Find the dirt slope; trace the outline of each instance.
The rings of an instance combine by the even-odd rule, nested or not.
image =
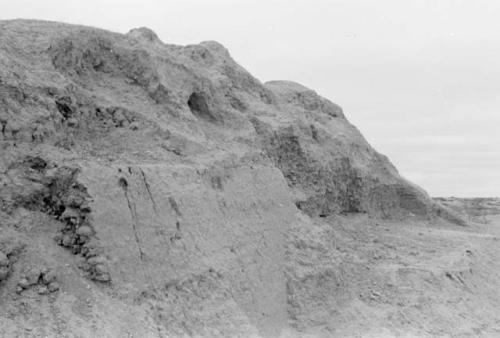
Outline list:
[[[135,29],[124,35],[86,27],[46,22],[18,20],[0,22],[0,303],[0,334],[5,336],[136,337],[218,336],[271,337],[301,335],[430,334],[449,332],[452,323],[465,315],[461,309],[443,315],[435,296],[449,286],[461,296],[468,291],[456,282],[472,263],[487,271],[491,262],[462,257],[461,241],[479,243],[457,213],[432,200],[424,191],[401,178],[387,158],[375,151],[348,121],[340,107],[299,84],[281,81],[261,84],[234,61],[224,47],[213,41],[190,46],[167,45],[147,28]],[[476,322],[493,330],[494,320],[478,313]],[[422,316],[411,307],[417,303],[431,310]],[[496,297],[487,298],[490,313],[496,310]],[[481,274],[476,277],[478,285],[490,280]],[[478,300],[463,298],[461,307]],[[483,258],[498,252],[480,251]],[[432,313],[443,319],[433,323]],[[414,233],[424,227],[425,235]],[[447,302],[453,295],[442,294]]]

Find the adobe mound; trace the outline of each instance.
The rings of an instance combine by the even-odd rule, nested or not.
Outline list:
[[[2,234],[2,296],[16,310],[32,290],[10,299],[23,275],[22,268],[34,261],[51,271],[59,271],[57,279],[62,288],[49,296],[56,302],[37,307],[38,312],[71,309],[64,322],[57,313],[45,324],[36,324],[51,334],[73,331],[85,335],[121,335],[128,331],[138,335],[276,335],[288,328],[289,314],[285,269],[286,234],[311,217],[325,217],[342,213],[363,213],[386,218],[415,217],[428,220],[441,216],[460,222],[460,218],[430,199],[424,191],[402,179],[387,158],[373,150],[356,128],[349,123],[340,107],[304,87],[290,82],[260,83],[233,60],[225,48],[214,41],[187,46],[164,45],[153,32],[142,27],[124,35],[86,27],[24,20],[0,22],[0,166]],[[7,327],[26,324],[14,315],[13,319],[1,318]]]

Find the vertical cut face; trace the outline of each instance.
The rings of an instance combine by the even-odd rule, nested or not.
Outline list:
[[[211,122],[215,122],[216,120],[215,116],[211,113],[206,99],[204,95],[196,92],[191,94],[189,98],[187,103],[192,113],[197,117]]]

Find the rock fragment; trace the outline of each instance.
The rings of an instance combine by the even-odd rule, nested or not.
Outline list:
[[[92,236],[94,232],[93,231],[90,226],[84,225],[82,226],[81,226],[76,230],[76,234],[82,237],[84,237],[88,238]]]
[[[139,129],[139,123],[137,121],[133,121],[135,122],[130,123],[129,128],[130,130],[134,130],[134,131]]]
[[[103,282],[111,282],[111,277],[108,266],[107,261],[102,255],[96,255],[98,256],[87,257],[86,261],[82,264],[81,269],[89,273],[89,278],[96,281]]]
[[[43,272],[42,276],[42,280],[44,284],[49,284],[55,281],[56,279],[56,275],[54,271],[52,270],[47,270]]]
[[[38,294],[43,295],[45,295],[49,293],[49,289],[44,285],[40,285],[37,290]]]
[[[27,280],[29,285],[33,285],[37,284],[40,278],[42,272],[40,268],[34,267],[30,268],[25,275],[25,279]]]
[[[26,278],[23,278],[19,280],[18,285],[22,290],[27,289],[30,285],[30,284]]]
[[[73,127],[73,128],[77,127],[79,123],[77,119],[75,118],[70,118],[67,120],[67,124],[69,127]]]
[[[37,267],[33,267],[28,270],[22,278],[18,281],[17,286],[16,292],[20,294],[24,291],[31,288],[35,288],[37,293],[41,295],[45,295],[56,291],[60,289],[57,279],[57,275],[53,269]]]
[[[52,283],[48,284],[48,289],[50,293],[55,292],[59,290],[60,288],[59,283],[55,282],[50,282]]]

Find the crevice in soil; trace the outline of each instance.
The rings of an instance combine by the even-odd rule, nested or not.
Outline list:
[[[119,184],[123,190],[124,191],[125,199],[126,197],[128,207],[131,214],[133,231],[134,231],[134,235],[137,246],[139,252],[139,256],[141,261],[144,261],[145,254],[144,253],[141,245],[139,236],[137,230],[138,219],[137,212],[135,205],[132,201],[129,195],[128,187],[128,183],[127,182],[124,178],[120,178],[119,180]]]
[[[157,205],[155,201],[151,192],[150,186],[148,182],[145,174],[143,170],[141,169],[140,168],[141,175],[148,194],[153,206],[153,209],[156,214],[158,214],[158,210]]]
[[[170,204],[172,208],[175,212],[177,216],[182,216],[182,214],[179,209],[178,205],[176,201],[173,197],[169,197],[168,199]]]

